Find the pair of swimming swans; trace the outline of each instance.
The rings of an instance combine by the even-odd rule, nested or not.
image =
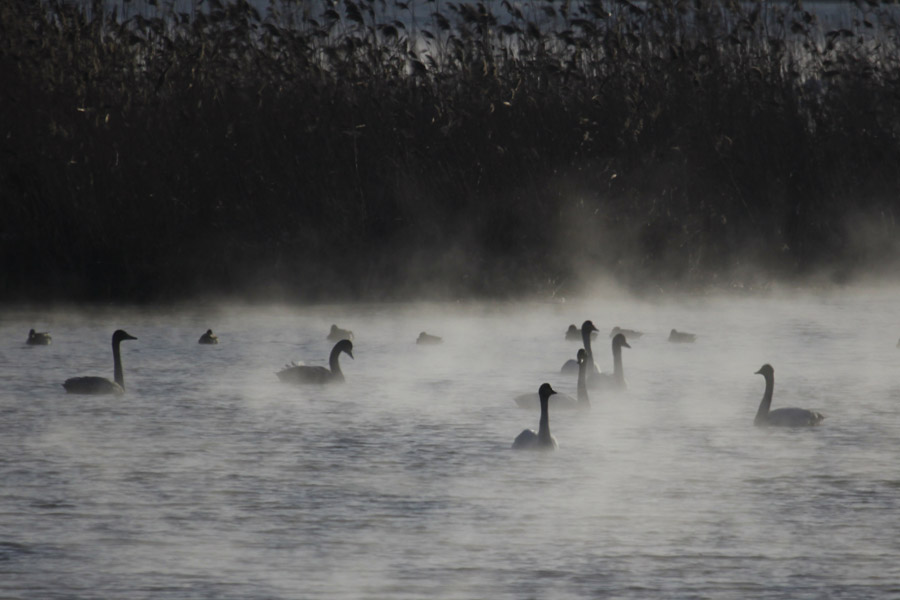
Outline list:
[[[624,375],[624,370],[622,360],[622,348],[631,348],[623,333],[615,333],[611,344],[614,362],[613,373],[602,373],[594,362],[591,345],[591,334],[598,330],[589,319],[583,323],[581,330],[586,362],[590,371],[587,377],[587,385],[591,388],[613,389],[624,390],[627,386]],[[568,360],[561,369],[561,373],[573,373],[578,371],[579,365],[578,360]]]
[[[69,378],[62,384],[68,393],[97,395],[110,394],[124,394],[125,387],[122,363],[120,352],[121,341],[138,339],[123,330],[116,330],[112,337],[112,344],[114,364],[114,381],[98,376],[88,376]]]
[[[341,382],[346,381],[340,366],[339,359],[340,353],[345,353],[353,359],[352,349],[353,345],[349,339],[342,339],[332,348],[329,358],[329,367],[300,365],[296,364],[290,365],[276,373],[279,379],[283,382],[298,384],[323,384]]]
[[[770,410],[773,395],[774,383],[774,368],[769,364],[764,364],[756,373],[764,376],[766,387],[753,424],[759,426],[776,426],[793,427],[816,426],[826,417],[818,412],[810,410],[797,408],[786,408]]]

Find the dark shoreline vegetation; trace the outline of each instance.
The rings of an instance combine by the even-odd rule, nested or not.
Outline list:
[[[152,301],[198,295],[309,300],[573,293],[597,275],[628,286],[726,286],[773,280],[793,281],[824,272],[841,282],[869,269],[895,266],[900,165],[900,31],[892,8],[861,3],[851,29],[827,30],[803,5],[659,0],[642,3],[603,0],[472,3],[419,2],[416,14],[400,2],[337,0],[327,7],[283,0],[260,12],[247,2],[208,2],[190,14],[135,0],[115,6],[32,0],[9,0],[0,5],[0,110],[3,160],[0,164],[0,290],[5,301],[89,300]]]

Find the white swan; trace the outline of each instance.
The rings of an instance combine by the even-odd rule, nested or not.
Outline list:
[[[443,339],[438,336],[427,334],[426,332],[422,331],[417,339],[416,343],[420,345],[435,345],[443,343]]]
[[[613,339],[611,343],[614,363],[613,373],[596,373],[591,375],[588,379],[588,383],[591,388],[598,388],[624,390],[627,386],[624,375],[624,371],[622,359],[622,348],[631,348],[626,339],[625,335],[619,333]]]
[[[353,331],[339,328],[336,324],[332,324],[330,331],[326,339],[330,341],[351,340],[353,339]]]
[[[669,336],[668,341],[675,343],[693,343],[696,339],[696,335],[691,333],[683,332],[679,332],[675,329],[672,329]]]
[[[53,342],[49,332],[37,332],[33,329],[30,329],[28,337],[26,343],[30,345],[49,345]]]
[[[79,394],[123,394],[125,390],[123,370],[120,353],[120,343],[125,340],[136,340],[137,338],[122,330],[116,330],[112,337],[112,344],[114,363],[114,382],[102,377],[93,376],[77,377],[68,379],[62,384],[68,393]]]
[[[590,409],[590,401],[587,393],[586,380],[587,363],[586,360],[586,353],[584,349],[579,349],[577,355],[577,360],[579,365],[579,369],[577,383],[577,398],[564,394],[555,393],[549,402],[553,406],[554,410],[561,409],[579,409],[583,410]],[[516,404],[521,408],[533,409],[540,407],[540,397],[539,393],[521,394],[515,398]]]
[[[774,368],[769,364],[764,364],[756,373],[764,376],[766,385],[764,394],[754,421],[755,426],[778,426],[797,427],[818,425],[826,417],[815,411],[797,408],[784,408],[770,411],[773,394],[774,382]]]
[[[337,382],[343,382],[345,379],[339,364],[339,356],[342,351],[353,358],[352,350],[353,346],[351,341],[343,339],[332,348],[329,359],[329,368],[318,366],[291,365],[276,373],[280,380],[284,382],[300,384],[323,384]]]
[[[593,333],[599,331],[590,320],[586,320],[582,325],[581,330],[582,343],[586,353],[586,360],[588,365],[593,367],[593,372],[599,373],[599,369],[594,362],[591,346],[591,338]],[[570,359],[564,363],[561,369],[561,373],[566,374],[573,374],[578,373],[579,365],[576,359]]]
[[[211,329],[209,329],[203,334],[202,334],[198,341],[199,344],[203,344],[207,345],[218,344],[218,337],[213,333]]]
[[[541,415],[539,425],[539,429],[537,433],[529,429],[523,431],[515,438],[512,448],[518,449],[554,450],[558,448],[557,440],[550,433],[548,410],[549,397],[556,393],[548,383],[543,383],[539,389],[539,393],[541,409]]]

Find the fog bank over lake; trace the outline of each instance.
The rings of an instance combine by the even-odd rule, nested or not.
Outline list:
[[[895,287],[820,293],[670,296],[650,300],[604,291],[564,302],[173,306],[83,308],[69,311],[8,307],[0,316],[0,574],[0,596],[12,598],[521,598],[668,597],[761,598],[884,597],[900,593],[896,520],[900,479],[896,466],[900,392],[900,305]],[[591,411],[550,411],[550,426],[560,445],[556,452],[514,452],[509,446],[522,429],[538,427],[538,411],[519,409],[513,399],[547,381],[560,393],[575,394],[575,378],[558,372],[581,345],[564,339],[567,326],[589,318],[598,326],[593,355],[603,371],[612,370],[609,331],[616,326],[640,331],[623,351],[627,392],[590,391]],[[353,331],[353,358],[340,357],[346,383],[322,387],[283,385],[274,373],[293,359],[324,366],[333,343],[325,339],[332,323]],[[754,428],[753,421],[765,384],[756,371],[766,362],[775,367],[774,407],[798,406],[825,413],[824,425],[806,430]],[[112,377],[111,334],[119,327],[137,338],[121,345],[126,391],[122,397],[66,395],[60,383],[76,374]],[[51,332],[50,346],[26,346],[28,329]],[[669,343],[672,328],[697,335],[694,343]],[[422,331],[443,337],[443,344],[425,346],[414,343]],[[210,327],[219,338],[218,345],[200,345],[197,338]]]

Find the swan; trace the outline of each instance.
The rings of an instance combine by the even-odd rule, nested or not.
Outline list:
[[[818,425],[826,417],[815,411],[797,408],[785,408],[769,411],[773,395],[774,381],[774,368],[769,364],[764,364],[756,373],[764,376],[766,385],[764,394],[754,421],[754,426],[778,426],[797,427]]]
[[[416,341],[417,344],[424,345],[434,345],[443,343],[443,339],[438,336],[427,334],[426,332],[422,331]]]
[[[551,435],[549,426],[548,407],[549,397],[556,393],[552,388],[549,383],[544,383],[540,386],[538,394],[540,398],[541,414],[538,433],[528,429],[522,431],[515,439],[512,448],[517,449],[554,450],[558,448],[557,440]]]
[[[624,390],[628,387],[625,380],[622,359],[622,348],[631,348],[626,339],[625,334],[619,333],[613,339],[611,344],[614,362],[614,366],[613,373],[595,373],[589,379],[589,385],[593,388],[600,388]]]
[[[696,339],[696,335],[691,333],[683,332],[679,332],[675,329],[672,329],[669,336],[668,341],[675,343],[693,343]]]
[[[336,343],[330,352],[329,363],[330,369],[322,366],[291,365],[276,373],[280,380],[284,382],[300,384],[322,384],[346,381],[339,365],[339,356],[342,351],[353,358],[352,350],[353,346],[351,341],[344,339]]]
[[[49,345],[53,342],[49,332],[37,332],[33,329],[30,329],[28,337],[26,343],[30,345]]]
[[[577,359],[579,366],[577,385],[577,399],[569,395],[556,393],[550,401],[554,409],[590,409],[590,403],[587,392],[586,381],[586,374],[587,368],[586,353],[584,349],[579,349],[577,355]],[[521,394],[515,398],[516,404],[521,408],[527,408],[532,409],[540,406],[540,398],[539,393]]]
[[[199,339],[198,344],[218,344],[218,337],[213,333],[211,329],[208,329]]]
[[[591,339],[592,333],[599,331],[590,320],[586,320],[582,325],[581,330],[582,341],[586,354],[586,359],[588,366],[593,365],[593,369],[595,373],[599,373],[599,369],[594,363],[591,345]],[[574,374],[578,372],[579,366],[577,360],[571,359],[564,363],[561,369],[561,373],[566,374]]]
[[[570,324],[567,330],[565,335],[565,339],[569,341],[580,341],[582,338],[580,330],[574,324]],[[597,335],[597,331],[591,332],[591,338],[596,339]]]
[[[628,329],[624,329],[617,326],[612,328],[612,329],[608,337],[612,338],[616,335],[620,333],[631,339],[639,339],[644,333],[634,330]]]
[[[136,340],[137,338],[120,329],[114,332],[112,338],[112,344],[114,363],[114,382],[102,377],[90,376],[69,378],[62,384],[68,393],[79,394],[123,394],[125,390],[123,370],[120,353],[120,343],[125,340]]]
[[[353,331],[339,328],[336,324],[332,324],[330,331],[326,339],[330,341],[351,340],[353,339]]]

